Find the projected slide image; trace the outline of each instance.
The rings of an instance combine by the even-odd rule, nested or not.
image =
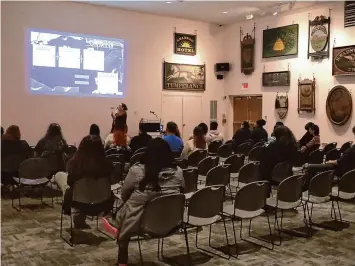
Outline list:
[[[102,97],[118,97],[123,98],[125,93],[124,52],[124,41],[120,39],[116,39],[78,34],[33,29],[28,31],[28,43],[30,87],[30,92],[36,94],[45,94],[87,96]]]

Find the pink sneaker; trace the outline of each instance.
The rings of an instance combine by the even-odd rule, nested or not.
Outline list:
[[[109,221],[105,218],[101,218],[103,219],[103,224],[105,231],[115,236],[119,235],[118,234],[118,229],[111,225]]]

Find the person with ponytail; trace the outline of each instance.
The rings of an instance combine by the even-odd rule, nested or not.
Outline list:
[[[176,166],[174,162],[174,156],[167,142],[160,138],[155,138],[150,141],[146,151],[139,164],[132,166],[129,171],[122,187],[121,198],[123,202],[122,208],[117,213],[110,222],[107,218],[103,218],[103,223],[106,231],[116,235],[119,247],[118,266],[126,266],[128,263],[128,246],[130,241],[130,237],[136,233],[139,229],[140,222],[146,203],[157,196],[169,194],[180,193],[184,186],[184,182],[182,169]]]
[[[200,127],[198,126],[194,128],[193,133],[193,138],[187,141],[182,152],[181,156],[183,159],[187,159],[189,155],[193,152],[198,149],[202,149],[207,150],[208,148],[203,129]]]

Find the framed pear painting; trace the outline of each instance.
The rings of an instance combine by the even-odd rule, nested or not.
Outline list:
[[[262,57],[267,58],[284,56],[297,55],[298,53],[298,45],[299,25],[297,24],[296,24],[275,28],[263,30],[263,46]]]

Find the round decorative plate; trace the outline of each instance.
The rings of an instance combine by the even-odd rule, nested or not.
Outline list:
[[[352,96],[348,90],[343,86],[340,85],[336,86],[329,92],[326,103],[326,112],[329,120],[334,124],[339,126],[343,125],[348,121],[351,116],[352,112]]]

